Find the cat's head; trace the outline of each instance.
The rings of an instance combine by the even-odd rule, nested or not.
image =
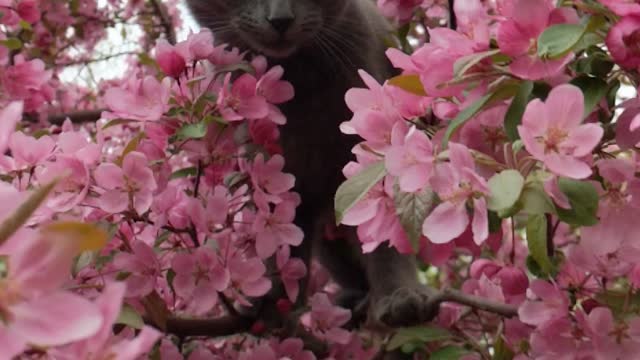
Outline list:
[[[284,58],[289,56],[305,45],[313,42],[317,35],[332,23],[336,22],[343,16],[343,12],[350,0],[186,0],[192,12],[201,25],[212,30],[217,40],[245,49],[249,49],[273,58]]]

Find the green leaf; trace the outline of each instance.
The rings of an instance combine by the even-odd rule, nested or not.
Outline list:
[[[520,200],[523,212],[529,214],[536,214],[555,213],[555,209],[552,201],[546,193],[541,183],[536,182],[526,184],[523,190]]]
[[[422,83],[418,75],[399,75],[388,80],[388,84],[393,86],[398,87],[410,93],[420,96],[427,96]]]
[[[425,327],[417,326],[415,327],[399,328],[387,344],[386,349],[388,351],[392,351],[407,343],[412,343],[416,342],[421,343],[451,339],[451,334],[445,329],[434,327]]]
[[[596,46],[591,46],[587,51],[587,57],[580,58],[576,63],[576,72],[603,78],[607,76],[613,68],[614,64],[606,52]]]
[[[501,52],[499,49],[493,49],[487,51],[476,53],[459,58],[454,64],[453,67],[454,79],[462,77],[466,72],[486,58],[491,57]]]
[[[23,44],[21,40],[17,38],[7,38],[9,39],[2,40],[1,39],[0,44],[4,46],[10,50],[19,50],[22,48]]]
[[[547,225],[546,216],[543,214],[535,214],[529,216],[526,227],[527,242],[529,250],[531,256],[539,266],[543,273],[550,274],[552,270],[553,266],[548,255],[547,242]]]
[[[30,23],[26,21],[21,19],[19,22],[19,25],[21,29],[28,31],[32,31],[32,27]]]
[[[598,220],[596,215],[598,207],[599,196],[595,187],[590,182],[574,180],[566,178],[559,178],[558,183],[560,189],[567,197],[571,206],[569,210],[561,208],[557,208],[558,217],[562,221],[571,225],[586,226],[591,226],[597,224]]]
[[[197,167],[187,167],[189,168],[184,168],[176,171],[171,174],[170,179],[171,180],[193,176],[197,175]]]
[[[43,202],[58,183],[59,179],[56,179],[51,182],[37,189],[9,216],[0,224],[0,246],[23,225]]]
[[[559,58],[567,54],[576,46],[583,36],[586,30],[585,25],[573,24],[557,24],[549,27],[538,37],[538,44],[537,53],[540,58],[547,58],[552,59]]]
[[[520,125],[527,105],[531,96],[534,85],[532,81],[524,81],[520,86],[507,111],[504,124],[506,133],[510,141],[514,141],[520,138],[517,130],[517,126]]]
[[[116,164],[120,166],[122,166],[123,161],[127,154],[128,154],[136,150],[141,141],[147,136],[144,132],[140,132],[140,133],[130,140],[123,150],[122,153],[118,159],[116,159]]]
[[[126,124],[133,122],[137,122],[135,121],[137,120],[117,118],[119,119],[114,119],[110,121],[102,127],[102,130],[108,129],[109,128],[115,126]]]
[[[338,189],[335,196],[335,204],[336,220],[337,224],[341,223],[345,213],[349,210],[366,195],[369,190],[382,179],[386,174],[385,166],[383,160],[370,165],[359,173],[342,183]]]
[[[608,84],[604,80],[586,76],[580,76],[570,81],[570,83],[578,87],[582,90],[584,97],[584,118],[586,118],[606,95],[608,90]]]
[[[470,353],[471,352],[461,347],[453,346],[446,346],[432,353],[431,354],[429,360],[457,360]]]
[[[394,201],[397,215],[410,241],[415,252],[419,251],[419,243],[422,232],[422,224],[434,207],[436,202],[436,196],[434,192],[429,189],[425,189],[419,192],[413,193],[408,193],[402,192],[397,184],[394,187]]]
[[[505,170],[491,177],[488,182],[490,193],[487,206],[489,210],[496,211],[511,208],[518,200],[524,186],[525,180],[523,176],[516,170],[508,169],[510,170]]]
[[[194,124],[187,124],[181,127],[177,132],[177,136],[181,139],[201,139],[205,137],[207,132],[208,126],[203,120],[199,122]]]
[[[514,358],[515,354],[507,344],[502,336],[499,336],[494,343],[494,353],[491,360],[511,360]]]
[[[145,327],[144,321],[140,314],[138,314],[134,308],[127,304],[123,304],[119,314],[115,322],[117,324],[121,324],[126,325],[132,328],[140,330]]]
[[[507,83],[502,86],[492,93],[488,94],[476,101],[457,115],[450,123],[442,140],[442,150],[446,150],[450,137],[468,121],[485,107],[490,104],[496,101],[503,100],[512,96],[517,92],[518,86],[516,83]]]

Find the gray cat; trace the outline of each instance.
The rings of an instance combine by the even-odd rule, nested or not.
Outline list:
[[[341,170],[351,158],[351,150],[358,141],[355,137],[341,134],[339,124],[352,116],[344,101],[344,94],[350,88],[363,86],[356,70],[363,69],[380,81],[389,77],[393,71],[384,55],[385,45],[382,38],[389,32],[389,25],[379,14],[371,0],[187,0],[193,14],[200,24],[213,30],[217,43],[224,43],[267,56],[270,65],[282,65],[285,70],[285,80],[290,81],[296,89],[296,97],[281,108],[289,121],[281,130],[281,141],[286,161],[285,171],[296,175],[296,191],[301,195],[302,203],[298,209],[295,222],[305,233],[305,240],[295,254],[308,261],[312,253],[331,273],[344,290],[344,300],[354,305],[368,294],[370,319],[392,326],[412,324],[428,320],[435,315],[425,313],[424,303],[429,294],[417,281],[415,264],[413,258],[401,255],[384,244],[371,254],[362,255],[354,228],[345,229],[346,236],[340,240],[327,240],[324,235],[325,226],[334,220],[333,197],[339,184],[344,180]]]

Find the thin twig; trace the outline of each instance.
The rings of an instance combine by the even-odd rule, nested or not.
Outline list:
[[[176,44],[176,36],[173,24],[169,15],[166,11],[166,7],[157,0],[150,0],[150,2],[160,19],[162,25],[165,30],[165,34],[168,42],[172,44]]]
[[[79,123],[94,122],[100,119],[103,111],[103,109],[98,109],[96,110],[84,110],[66,113],[52,114],[48,115],[47,120],[49,124],[54,125],[62,125],[68,117],[72,123]],[[24,121],[35,123],[39,121],[39,118],[37,114],[24,114],[23,117]]]
[[[430,300],[433,303],[438,305],[443,302],[453,302],[469,306],[476,309],[493,313],[510,318],[517,316],[518,312],[517,307],[508,304],[492,301],[488,299],[472,295],[466,294],[457,290],[451,289],[444,289]]]

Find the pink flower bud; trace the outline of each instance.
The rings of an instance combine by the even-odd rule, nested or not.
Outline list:
[[[156,45],[156,60],[164,73],[174,78],[179,78],[180,74],[186,69],[186,62],[182,55],[177,50],[174,46],[170,45],[166,40],[159,40]]]

